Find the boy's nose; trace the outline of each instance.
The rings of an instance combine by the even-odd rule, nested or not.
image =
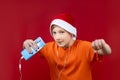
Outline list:
[[[56,35],[55,38],[56,40],[60,40],[58,39],[62,38],[58,35]]]

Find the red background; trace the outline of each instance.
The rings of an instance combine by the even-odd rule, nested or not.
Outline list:
[[[51,41],[52,39],[49,32],[49,27],[50,21],[52,17],[53,16],[61,12],[67,12],[71,13],[74,17],[76,21],[76,25],[78,33],[78,39],[87,40],[91,41],[98,38],[104,38],[110,45],[112,49],[112,55],[105,57],[103,62],[101,63],[94,63],[92,68],[93,80],[120,80],[120,63],[119,65],[120,59],[119,57],[120,55],[119,47],[120,43],[120,26],[120,1],[114,0],[61,0],[30,0],[0,0],[0,80],[19,80],[20,75],[18,67],[19,59],[21,56],[22,44],[25,39],[30,38],[34,39],[38,37],[39,36],[41,36],[45,42]],[[45,59],[41,59],[37,56],[36,55],[29,60],[28,61],[22,60],[22,68],[23,80],[50,80],[49,73],[49,68],[46,60]]]

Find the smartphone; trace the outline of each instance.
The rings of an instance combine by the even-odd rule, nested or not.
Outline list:
[[[41,37],[38,37],[38,38],[34,40],[36,44],[37,44],[39,48],[36,50],[34,50],[31,46],[32,53],[30,53],[25,49],[24,48],[21,52],[22,57],[26,60],[30,59],[33,55],[34,55],[45,46],[45,42],[43,41]]]

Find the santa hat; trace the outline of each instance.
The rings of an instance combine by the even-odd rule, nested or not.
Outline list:
[[[52,25],[56,25],[64,29],[72,34],[73,34],[73,39],[76,40],[77,33],[74,22],[73,18],[70,14],[64,13],[54,16],[52,21],[50,25],[50,32],[52,36],[52,34],[51,29]]]

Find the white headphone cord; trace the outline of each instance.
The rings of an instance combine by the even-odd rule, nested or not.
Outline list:
[[[56,67],[58,71],[58,80],[60,80],[62,72],[63,72],[66,66],[66,64],[67,60],[70,55],[70,49],[69,49],[64,61],[63,68],[59,71],[58,67],[60,62],[58,50],[57,51],[56,53],[58,58],[58,62],[56,66]]]
[[[23,55],[19,60],[19,70],[20,76],[20,80],[22,80],[22,71],[21,68],[22,70],[22,66],[21,62],[23,58]]]

